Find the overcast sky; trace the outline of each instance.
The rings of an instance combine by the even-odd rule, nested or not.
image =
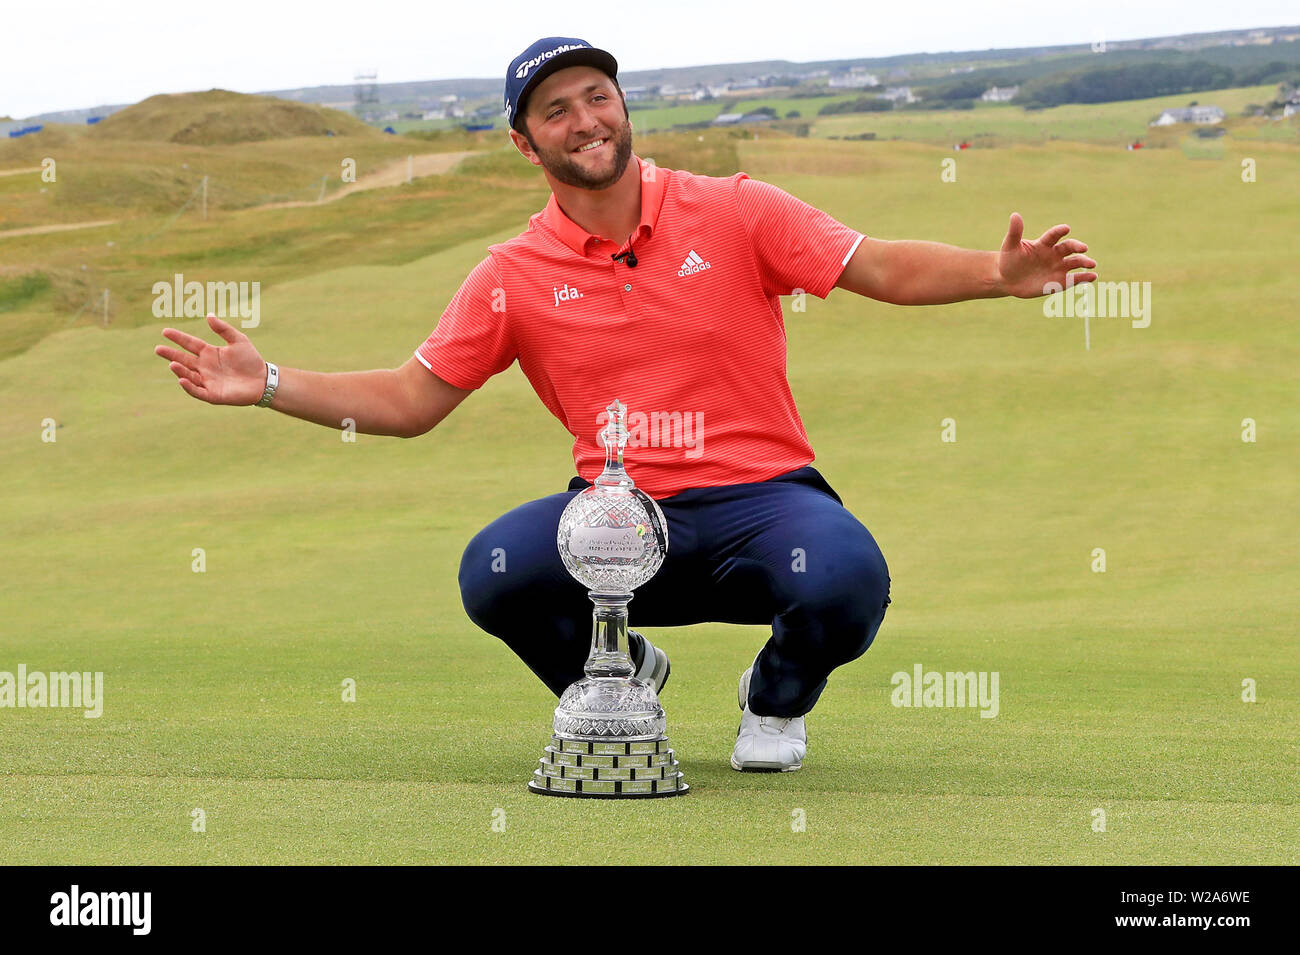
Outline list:
[[[507,63],[539,36],[576,36],[615,54],[622,71],[779,58],[797,62],[912,53],[1080,43],[1300,23],[1297,0],[1090,0],[1086,5],[1047,0],[927,0],[895,2],[860,0],[731,0],[658,0],[654,2],[552,3],[547,0],[495,0],[415,3],[410,0],[318,0],[310,5],[264,0],[228,0],[197,6],[177,0],[58,0],[6,3],[0,61],[0,116],[24,117],[48,111],[134,102],[156,93],[222,88],[246,92],[351,82],[358,69],[377,69],[380,83],[458,77],[503,77]]]

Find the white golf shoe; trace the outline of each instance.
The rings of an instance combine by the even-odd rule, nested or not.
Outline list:
[[[756,772],[788,772],[800,769],[806,752],[807,739],[804,717],[785,718],[755,715],[748,708],[749,683],[753,665],[741,675],[738,691],[738,703],[743,711],[731,760],[731,767],[737,771]]]

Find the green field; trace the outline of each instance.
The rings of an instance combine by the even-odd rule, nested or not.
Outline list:
[[[1294,225],[1300,212],[1300,149],[1277,142],[1227,143],[1223,161],[1194,161],[1175,148],[1131,152],[1071,141],[976,150],[958,156],[957,182],[939,180],[946,145],[765,137],[756,142],[689,136],[643,144],[660,162],[723,171],[728,158],[874,236],[926,238],[993,249],[1015,209],[1033,233],[1068,220],[1112,281],[1152,283],[1152,324],[1093,318],[1087,351],[1081,319],[1045,318],[1041,301],[1000,300],[907,310],[837,292],[787,317],[790,380],[824,474],[878,539],[893,575],[893,604],[873,649],[835,675],[809,722],[809,754],[800,773],[768,776],[732,772],[736,679],[768,635],[764,628],[712,625],[651,632],[674,660],[664,703],[691,794],[638,804],[538,798],[525,792],[556,702],[510,652],[465,619],[455,581],[461,550],[477,529],[517,503],[562,489],[572,473],[568,437],[512,367],[420,440],[341,435],[259,409],[212,408],[187,398],[152,350],[165,323],[203,334],[199,323],[154,320],[144,294],[107,328],[66,322],[70,310],[36,287],[0,296],[0,332],[32,322],[29,338],[0,357],[0,528],[0,671],[104,671],[103,716],[58,709],[0,709],[0,839],[8,863],[1221,863],[1300,863],[1300,655],[1296,651],[1297,436]],[[488,243],[515,235],[546,198],[544,183],[519,160],[494,153],[456,173],[307,210],[220,210],[207,224],[186,219],[95,266],[144,288],[178,268],[239,280],[269,269],[254,343],[277,363],[329,371],[394,366],[408,359]],[[892,707],[890,676],[920,663],[928,670],[998,671],[1001,713]],[[100,232],[6,240],[0,260],[11,278],[104,249]],[[134,242],[166,219],[146,209],[119,227]],[[1256,159],[1258,182],[1241,182],[1241,158]],[[956,419],[957,442],[940,441],[942,419]],[[1107,572],[1092,572],[1094,548],[1106,549]],[[1257,681],[1257,702],[1242,702],[1244,679]],[[1257,442],[1240,439],[1246,417],[1257,422]],[[206,812],[206,833],[191,831],[193,809]],[[57,421],[56,442],[41,441],[45,418]],[[356,702],[341,701],[343,680],[356,680]]]
[[[1230,121],[1240,116],[1246,105],[1268,103],[1276,93],[1276,84],[1100,104],[1069,104],[1042,110],[1028,110],[1016,105],[978,103],[974,110],[901,110],[820,117],[810,133],[817,137],[846,136],[875,131],[877,138],[952,143],[963,139],[991,141],[1001,144],[1045,142],[1055,139],[1120,144],[1163,134],[1165,130],[1153,130],[1146,125],[1166,109],[1185,106],[1192,101],[1221,107]],[[1294,120],[1281,124],[1255,120],[1231,123],[1236,128],[1281,127],[1292,145],[1300,145],[1299,127]]]
[[[783,118],[791,111],[799,111],[801,120],[815,119],[818,110],[825,105],[859,98],[864,92],[858,92],[803,98],[759,96],[734,97],[723,100],[657,106],[653,108],[631,110],[630,117],[635,128],[643,132],[670,129],[673,125],[706,122],[725,112],[748,113],[765,106],[776,110],[778,116]]]
[[[967,138],[981,145],[1009,145],[1015,143],[1041,143],[1057,139],[1122,145],[1153,136],[1162,141],[1169,131],[1149,129],[1147,124],[1167,108],[1184,106],[1193,101],[1223,108],[1234,136],[1241,138],[1268,138],[1300,145],[1300,126],[1293,120],[1285,122],[1240,119],[1247,104],[1266,104],[1277,94],[1275,84],[1100,104],[1071,104],[1033,111],[1011,104],[977,103],[973,110],[898,109],[882,112],[817,115],[823,105],[855,99],[865,94],[861,91],[812,98],[748,97],[738,100],[703,102],[632,110],[633,127],[643,132],[669,129],[672,125],[707,122],[723,112],[750,112],[762,106],[772,107],[782,119],[791,109],[800,112],[799,121],[811,123],[810,136],[823,138],[853,136],[873,131],[878,139],[899,139],[950,144]]]

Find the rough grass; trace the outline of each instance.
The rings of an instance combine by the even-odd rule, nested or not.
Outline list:
[[[40,272],[34,272],[13,280],[0,282],[0,313],[13,310],[18,307],[29,304],[51,288],[51,283],[48,276]]]

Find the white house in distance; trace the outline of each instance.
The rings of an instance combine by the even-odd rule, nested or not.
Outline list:
[[[911,103],[916,102],[918,98],[914,95],[909,86],[900,86],[898,87],[888,87],[882,95],[884,99],[892,101],[896,104],[900,102],[905,103]]]
[[[877,75],[866,72],[860,68],[851,68],[849,73],[831,76],[828,82],[828,87],[835,88],[865,88],[879,85]]]
[[[437,120],[457,118],[462,118],[464,114],[463,108],[456,103],[449,103],[444,107],[424,111],[421,118],[424,120]]]
[[[1225,117],[1224,111],[1216,106],[1192,106],[1183,108],[1165,109],[1149,126],[1165,126],[1180,123],[1189,123],[1201,125],[1208,125],[1220,123]]]
[[[774,118],[766,113],[723,113],[712,119],[711,126],[729,126],[743,123],[747,124],[759,122],[769,122]]]
[[[1282,114],[1283,118],[1288,118],[1294,115],[1300,114],[1300,88],[1294,89],[1289,89],[1284,85],[1279,85],[1279,98],[1285,96],[1284,105]]]
[[[1007,102],[1013,99],[1017,95],[1019,87],[1017,86],[1004,87],[1000,88],[996,86],[991,87],[981,95],[981,100],[987,102]]]

